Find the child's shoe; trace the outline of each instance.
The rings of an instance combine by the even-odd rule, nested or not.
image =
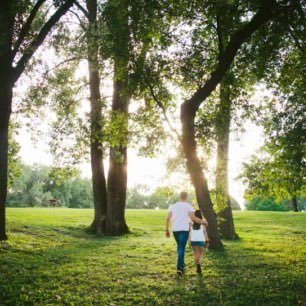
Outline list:
[[[201,265],[198,263],[196,266],[196,271],[198,274],[202,274]]]

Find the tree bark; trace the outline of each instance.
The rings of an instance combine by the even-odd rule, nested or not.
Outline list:
[[[291,201],[292,207],[294,212],[298,212],[297,200],[296,196],[293,196]]]
[[[107,209],[107,198],[106,183],[103,159],[103,148],[101,138],[102,137],[98,136],[101,129],[100,121],[101,115],[101,99],[97,95],[99,91],[99,87],[98,83],[99,78],[96,71],[92,71],[92,67],[89,70],[90,93],[91,95],[90,99],[91,109],[90,113],[91,121],[90,153],[91,157],[92,181],[94,204],[94,219],[91,226],[94,231],[100,236],[105,230],[105,221]]]
[[[91,108],[90,111],[91,126],[90,145],[91,164],[92,172],[92,181],[94,204],[94,219],[91,226],[94,231],[99,235],[102,235],[105,231],[105,222],[107,210],[107,196],[106,183],[103,159],[104,157],[103,151],[101,119],[102,113],[102,105],[100,89],[100,79],[98,61],[97,19],[97,0],[87,0],[86,2],[88,13],[87,17],[89,22],[87,36],[88,59],[89,75],[90,103]]]
[[[229,146],[231,102],[230,98],[229,89],[227,86],[226,82],[221,82],[220,87],[220,105],[219,118],[217,130],[218,143],[217,144],[217,154],[216,177],[216,198],[218,222],[219,230],[222,238],[229,239],[237,239],[238,237],[235,230],[230,198],[229,194],[228,175],[228,164]]]
[[[5,211],[7,192],[8,164],[8,134],[9,120],[11,112],[12,96],[12,89],[10,85],[3,79],[4,74],[1,73],[0,82],[0,241],[7,240],[6,229],[6,220]]]
[[[217,140],[217,152],[216,175],[216,200],[217,212],[219,231],[223,239],[237,239],[238,237],[235,230],[229,193],[228,175],[229,151],[229,144],[231,120],[231,111],[232,105],[231,92],[231,88],[234,84],[230,69],[224,76],[220,84],[219,102],[218,119],[216,128]],[[219,52],[220,58],[224,50],[225,46],[228,44],[230,27],[233,19],[230,13],[228,14],[224,14],[224,8],[226,11],[226,6],[220,5],[217,15],[217,28]]]
[[[111,147],[110,152],[109,165],[108,180],[107,184],[108,192],[108,201],[106,225],[106,233],[113,235],[120,235],[129,232],[125,219],[126,189],[127,191],[127,139],[119,141],[122,143],[117,146]],[[112,112],[113,110],[115,118],[117,113],[126,116],[126,120],[124,129],[128,130],[128,123],[127,119],[128,111],[129,101],[124,92],[125,86],[123,81],[114,79]]]
[[[127,160],[128,128],[128,112],[130,96],[128,85],[128,66],[130,59],[129,47],[130,41],[129,18],[129,2],[124,0],[113,3],[108,13],[112,16],[108,24],[111,35],[113,35],[113,57],[114,65],[113,94],[111,123],[115,129],[119,129],[120,133],[119,137],[115,135],[110,148],[109,169],[107,183],[108,202],[106,222],[106,233],[113,235],[119,235],[129,232],[125,219],[126,189],[127,191]]]
[[[0,4],[0,241],[7,240],[6,229],[6,216],[5,212],[7,195],[8,161],[8,134],[12,103],[12,91],[13,87],[12,76],[12,51],[11,51],[15,13],[14,5],[17,4],[13,1],[1,1]]]

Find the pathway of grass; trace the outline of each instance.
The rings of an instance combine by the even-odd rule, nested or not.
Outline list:
[[[205,254],[203,277],[198,277],[194,270],[191,249],[186,249],[187,270],[184,278],[177,278],[175,271],[176,260],[174,239],[164,238],[164,224],[166,211],[134,210],[127,210],[127,218],[132,234],[121,237],[110,237],[98,238],[86,231],[93,214],[92,210],[54,209],[11,209],[7,210],[9,242],[0,246],[0,305],[168,305],[306,305],[305,293],[306,283],[305,274],[306,260],[306,214],[300,213],[262,212],[235,212],[236,227],[241,239],[233,242],[225,242],[226,248],[223,252],[209,251]]]

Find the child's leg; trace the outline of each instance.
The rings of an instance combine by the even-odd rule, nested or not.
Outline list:
[[[200,257],[199,251],[199,247],[197,246],[192,247],[194,248],[194,258],[195,264],[196,266],[199,262],[199,258],[200,260],[199,255]]]
[[[201,268],[201,251],[202,247],[198,246],[196,246],[195,249],[195,261],[196,271],[199,275],[200,274],[202,273]]]
[[[198,253],[199,255],[199,263],[202,264],[204,252],[204,247],[199,247]]]

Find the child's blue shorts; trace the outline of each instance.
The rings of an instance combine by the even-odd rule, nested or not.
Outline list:
[[[194,247],[199,246],[200,247],[204,247],[205,244],[204,241],[191,241],[191,245]]]

